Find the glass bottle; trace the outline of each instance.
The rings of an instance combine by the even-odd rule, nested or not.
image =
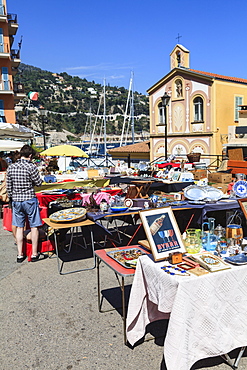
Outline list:
[[[152,235],[155,235],[159,230],[163,224],[164,219],[166,216],[167,215],[163,215],[161,216],[154,220],[154,221],[150,226],[150,231]]]

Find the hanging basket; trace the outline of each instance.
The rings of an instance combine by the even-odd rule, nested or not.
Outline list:
[[[191,163],[195,162],[199,162],[200,160],[201,153],[189,153],[191,154],[187,154],[188,161]]]

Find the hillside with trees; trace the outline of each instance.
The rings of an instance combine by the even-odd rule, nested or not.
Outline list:
[[[91,111],[91,120],[95,119],[96,114],[103,115],[103,85],[74,76],[71,76],[64,72],[58,74],[43,70],[39,68],[21,63],[19,68],[20,72],[15,77],[15,82],[24,84],[26,97],[16,105],[16,114],[18,123],[26,125],[38,130],[40,126],[41,119],[40,114],[40,107],[46,111],[46,129],[60,131],[64,129],[76,135],[83,135],[88,124],[90,113]],[[121,135],[128,94],[128,90],[123,87],[120,87],[107,85],[105,91],[106,117],[106,128],[107,134]],[[149,131],[149,111],[148,96],[134,92],[134,114],[135,118],[134,122],[135,132]],[[38,101],[33,101],[28,98],[29,91],[40,93]]]

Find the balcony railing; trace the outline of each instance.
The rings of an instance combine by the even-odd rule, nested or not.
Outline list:
[[[18,49],[11,49],[11,58],[14,59],[20,59],[20,50]]]
[[[18,23],[17,20],[17,14],[8,13],[7,16],[8,21],[9,23],[13,23],[17,24]]]
[[[7,81],[0,80],[0,91],[8,91],[12,90],[12,85],[10,80],[5,80]]]
[[[14,93],[25,93],[24,86],[24,84],[18,83],[14,83],[13,88]]]

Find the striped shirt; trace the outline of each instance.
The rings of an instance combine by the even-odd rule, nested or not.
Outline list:
[[[7,170],[7,190],[9,198],[12,198],[13,201],[23,201],[31,199],[35,197],[34,186],[41,186],[42,180],[40,177],[39,172],[35,164],[34,164],[27,159],[21,158],[14,163],[9,166]]]

